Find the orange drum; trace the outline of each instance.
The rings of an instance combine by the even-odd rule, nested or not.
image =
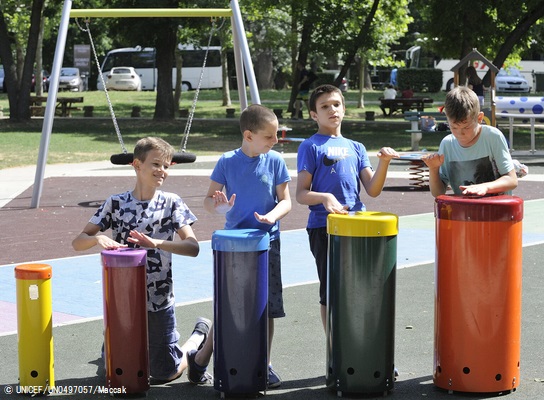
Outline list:
[[[435,202],[436,232],[435,297],[434,382],[436,386],[450,391],[471,392],[497,392],[512,391],[519,385],[520,377],[521,299],[522,275],[522,232],[523,200],[517,197],[502,195],[479,198],[455,196],[438,196]]]

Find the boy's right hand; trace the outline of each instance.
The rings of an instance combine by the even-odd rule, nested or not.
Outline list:
[[[337,214],[347,214],[348,212],[348,208],[350,208],[346,205],[343,205],[339,203],[335,196],[329,193],[326,197],[324,202],[322,203],[327,212]]]
[[[444,154],[433,153],[422,157],[422,159],[429,169],[438,169],[444,162]]]
[[[224,214],[231,210],[235,202],[236,194],[233,194],[230,199],[231,200],[227,200],[226,194],[222,191],[216,191],[213,197],[214,199],[214,207],[217,213]]]
[[[97,244],[106,250],[115,250],[119,248],[124,248],[128,247],[128,245],[119,243],[109,237],[105,235],[96,235],[95,237],[97,241]]]

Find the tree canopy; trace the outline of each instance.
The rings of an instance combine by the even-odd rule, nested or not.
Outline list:
[[[475,48],[499,66],[510,60],[514,61],[526,54],[544,52],[543,30],[544,0],[484,0],[477,2],[466,0],[454,2],[443,0],[364,0],[357,2],[342,0],[239,0],[259,88],[273,87],[274,77],[280,68],[285,72],[293,72],[291,83],[295,86],[297,79],[293,68],[297,60],[318,67],[340,69],[337,85],[352,66],[363,60],[364,64],[398,66],[402,61],[395,57],[395,51],[419,42],[438,57],[459,59]],[[3,0],[0,12],[0,60],[5,70],[10,108],[10,119],[23,120],[30,118],[29,101],[32,75],[42,60],[45,69],[51,66],[56,43],[61,10],[57,2],[45,0]],[[123,19],[94,19],[91,24],[97,51],[102,55],[112,48],[140,45],[157,48],[159,73],[155,118],[174,118],[176,103],[172,89],[171,69],[174,61],[176,45],[181,42],[202,44],[210,30],[210,21],[203,18],[139,18]],[[110,0],[107,7],[118,8],[197,8],[227,8],[227,0],[197,0],[192,2],[173,0]],[[75,24],[71,24],[64,59],[67,65],[71,64],[74,44],[87,43],[89,38]],[[214,41],[227,50],[230,24],[226,25]],[[83,0],[77,3],[77,8],[103,8],[105,3],[100,0]],[[43,48],[43,60],[39,57]]]

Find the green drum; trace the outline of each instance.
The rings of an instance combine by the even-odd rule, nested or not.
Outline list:
[[[346,215],[330,214],[328,218],[327,230],[329,235],[329,252],[327,302],[327,361],[326,382],[328,387],[337,391],[338,397],[344,393],[387,393],[393,389],[395,372],[394,361],[394,338],[398,217],[393,214],[377,212],[358,212]]]

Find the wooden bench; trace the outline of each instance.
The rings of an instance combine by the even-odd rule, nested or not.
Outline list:
[[[419,111],[424,111],[425,107],[428,107],[433,104],[433,98],[417,97],[413,97],[411,98],[402,98],[388,99],[380,98],[380,107],[385,117],[386,116],[390,116],[397,111],[405,113],[411,110],[415,109]],[[389,108],[389,113],[386,113],[385,108]]]
[[[411,147],[412,151],[419,151],[419,143],[422,138],[423,132],[431,132],[422,130],[420,122],[421,118],[428,117],[434,117],[435,123],[446,122],[447,120],[445,114],[437,112],[413,111],[409,111],[404,113],[404,118],[406,121],[410,121],[411,124],[410,129],[404,132],[411,134]],[[448,132],[446,131],[440,131],[443,132]]]

